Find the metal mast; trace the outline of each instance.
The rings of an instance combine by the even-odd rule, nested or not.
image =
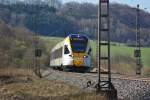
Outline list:
[[[42,78],[42,76],[40,70],[40,58],[42,55],[42,51],[39,47],[38,49],[39,43],[39,38],[38,33],[36,27],[37,29],[37,21],[38,21],[36,17],[36,16],[32,10],[31,18],[32,22],[32,29],[34,33],[33,40],[34,44],[33,42],[34,51],[33,64],[33,68],[34,66],[33,70],[38,77]],[[31,4],[28,5],[31,6],[32,9],[36,9],[35,8],[34,4],[29,5]],[[41,6],[40,4],[39,6]]]
[[[141,38],[140,33],[140,20],[139,19],[140,15],[139,4],[137,6],[136,13],[137,11],[136,20],[136,46],[135,51],[136,63],[137,67],[136,70],[136,74],[141,74],[141,70],[142,66],[141,61],[141,49],[140,36]]]
[[[111,72],[110,55],[110,29],[109,22],[110,24],[109,17],[109,0],[99,0],[98,18],[98,53],[99,51],[98,58],[98,85],[97,92],[102,92],[107,94],[108,96],[108,100],[117,100],[115,99],[111,99],[113,98],[117,98],[117,92],[114,87],[111,81]],[[102,67],[102,61],[108,62],[107,63],[107,67],[106,65],[107,71],[108,72],[103,72],[101,71]],[[105,52],[102,52],[102,46],[106,48],[107,48],[106,55],[104,56],[101,54]],[[103,43],[102,40],[102,36],[106,36],[106,39]],[[101,77],[104,73],[107,77],[105,79]]]

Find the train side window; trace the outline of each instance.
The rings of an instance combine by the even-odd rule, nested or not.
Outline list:
[[[65,44],[64,50],[64,54],[69,54],[69,50],[67,46]]]

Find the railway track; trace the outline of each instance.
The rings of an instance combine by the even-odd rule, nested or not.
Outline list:
[[[75,76],[79,78],[83,78],[94,77],[98,77],[98,76],[96,72],[94,73],[82,73],[70,72],[66,72],[55,70],[48,68],[48,71],[45,73],[43,73],[43,76],[49,76],[51,73],[52,72],[60,73],[64,75],[68,75],[69,74],[71,76]],[[138,81],[143,81],[150,82],[150,77],[143,77],[135,75],[125,75],[113,73],[112,76],[112,80],[115,79],[129,80]],[[107,75],[103,75],[102,78],[107,78]]]
[[[124,100],[150,100],[150,78],[144,78],[137,76],[122,75],[118,74],[112,74],[112,82],[117,90],[118,94],[118,97]],[[69,84],[74,85],[84,90],[94,90],[97,83],[98,75],[95,73],[83,73],[65,72],[60,71],[56,70],[48,69],[44,71],[42,71],[42,72],[46,79],[51,80],[58,80],[63,81]],[[88,88],[87,86],[87,82],[91,81],[91,84]],[[104,79],[108,77],[105,75],[102,76],[103,80]]]

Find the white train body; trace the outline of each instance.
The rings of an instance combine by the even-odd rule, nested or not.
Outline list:
[[[77,69],[77,70],[82,71],[80,70],[85,71],[87,71],[91,69],[92,67],[91,68],[92,56],[92,50],[90,44],[90,40],[85,36],[77,34],[72,34],[67,37],[61,42],[56,45],[51,51],[50,56],[50,67],[56,68],[59,69],[64,69],[69,68],[67,69],[72,69],[73,71]]]

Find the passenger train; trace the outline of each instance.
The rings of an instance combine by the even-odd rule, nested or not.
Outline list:
[[[89,38],[86,36],[78,34],[72,34],[68,36],[65,39],[59,43],[51,50],[50,55],[50,66],[51,68],[63,70],[67,71],[71,71],[88,72],[92,67],[92,51]]]

